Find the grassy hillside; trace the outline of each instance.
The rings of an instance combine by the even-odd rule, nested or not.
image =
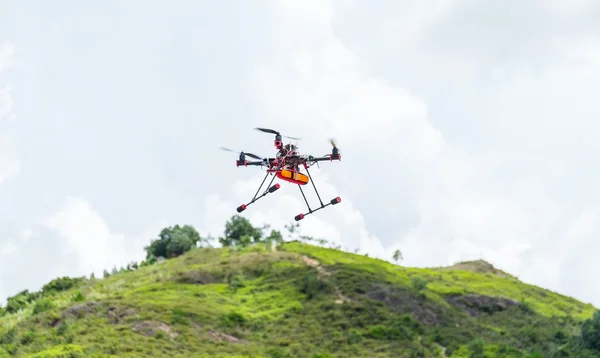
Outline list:
[[[454,267],[425,269],[407,268],[363,256],[297,242],[289,242],[274,251],[258,245],[243,248],[196,248],[178,257],[101,279],[83,279],[67,290],[32,296],[25,309],[0,317],[0,357],[310,357],[583,357],[585,352],[574,353],[582,320],[592,317],[595,308],[567,297],[523,283],[483,262],[462,263]]]

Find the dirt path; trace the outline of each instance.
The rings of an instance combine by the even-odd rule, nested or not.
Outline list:
[[[316,268],[318,272],[320,279],[326,280],[331,277],[332,274],[323,267],[322,267],[318,261],[307,256],[303,255],[301,260],[307,265]],[[335,301],[335,303],[340,304],[351,300],[344,296],[340,291],[339,287],[334,287],[339,297]]]

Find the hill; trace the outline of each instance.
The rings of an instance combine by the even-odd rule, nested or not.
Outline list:
[[[593,357],[599,354],[582,348],[585,344],[580,332],[583,320],[590,322],[595,308],[571,298],[523,283],[511,276],[490,271],[480,272],[487,263],[463,264],[453,267],[424,269],[403,267],[384,261],[342,251],[294,241],[280,244],[275,250],[257,244],[244,247],[193,248],[176,257],[139,267],[133,266],[102,279],[60,278],[46,285],[41,292],[22,292],[12,298],[11,305],[18,301],[21,308],[0,318],[0,357],[303,357]]]
[[[497,269],[489,263],[483,260],[475,260],[473,261],[465,261],[457,263],[451,266],[436,268],[439,270],[462,270],[485,274],[488,273],[502,277],[511,278],[515,277],[501,270]]]

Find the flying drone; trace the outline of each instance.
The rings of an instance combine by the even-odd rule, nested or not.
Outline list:
[[[239,157],[236,161],[236,166],[252,166],[267,167],[266,174],[262,182],[251,201],[238,207],[236,212],[240,213],[248,208],[247,207],[268,194],[274,192],[280,188],[280,183],[272,184],[275,178],[278,178],[289,183],[298,185],[308,209],[308,212],[299,214],[294,217],[296,221],[302,220],[305,216],[313,213],[330,205],[335,205],[341,202],[341,198],[337,197],[331,200],[326,204],[323,203],[308,169],[311,166],[319,162],[326,161],[341,160],[341,156],[337,147],[334,141],[330,140],[332,147],[332,153],[319,157],[315,157],[311,155],[300,154],[297,146],[291,143],[283,145],[282,137],[294,140],[299,140],[299,138],[283,136],[276,130],[264,128],[254,128],[257,130],[275,135],[274,145],[277,150],[276,158],[262,158],[254,154],[241,151],[237,152],[227,148],[219,147],[223,150],[239,153]],[[320,203],[320,207],[313,209],[310,206],[302,188],[301,187],[311,182]],[[274,175],[264,192],[259,196],[260,191],[269,175]],[[247,161],[246,157],[254,158],[257,161]],[[307,172],[305,174],[301,172],[302,167]]]

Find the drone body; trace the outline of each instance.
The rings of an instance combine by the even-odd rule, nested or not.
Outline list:
[[[238,160],[236,160],[236,166],[254,166],[267,167],[267,173],[260,186],[253,198],[249,203],[243,204],[237,208],[237,212],[241,213],[251,204],[268,194],[274,192],[280,188],[280,184],[271,185],[276,177],[286,182],[298,185],[304,199],[308,208],[308,212],[296,216],[294,220],[298,221],[302,219],[307,215],[331,205],[335,205],[342,201],[338,196],[325,205],[323,203],[308,170],[309,167],[321,161],[326,161],[341,160],[341,156],[338,149],[333,141],[331,141],[333,148],[331,153],[320,157],[315,157],[311,155],[303,155],[299,153],[296,145],[290,144],[284,145],[282,139],[282,135],[275,130],[262,128],[255,129],[268,133],[275,134],[274,146],[277,150],[275,158],[262,158],[251,153],[240,152]],[[301,188],[311,182],[319,200],[321,205],[315,209],[311,208]],[[273,175],[271,182],[261,196],[257,196],[265,181],[269,175]],[[246,156],[257,159],[256,161],[247,161]],[[306,170],[307,175],[301,172],[302,169]],[[297,139],[299,138],[286,137],[292,139]],[[225,148],[220,149],[231,151]]]

